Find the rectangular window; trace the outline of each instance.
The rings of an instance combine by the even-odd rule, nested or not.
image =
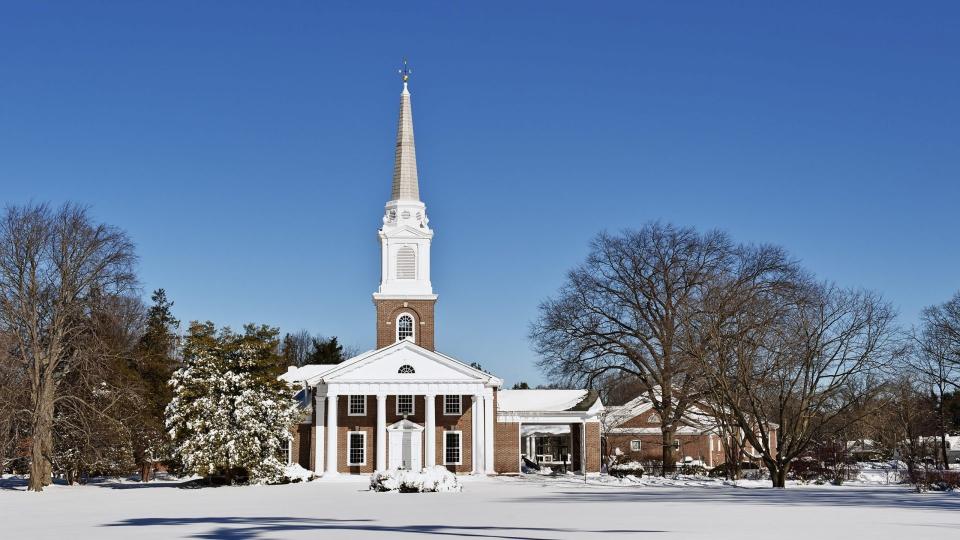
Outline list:
[[[366,465],[366,432],[350,431],[352,432],[348,432],[348,465],[353,466]]]
[[[396,415],[414,415],[414,395],[398,395],[396,402]]]
[[[673,449],[678,450],[680,449],[681,444],[679,440],[674,440],[673,443]]]
[[[282,463],[288,465],[292,463],[292,446],[291,439],[285,436],[281,438],[280,447],[278,448],[277,455],[278,460]]]
[[[444,465],[461,465],[461,431],[448,431],[444,433]]]
[[[367,400],[365,395],[349,395],[348,414],[350,416],[366,416],[366,402]]]
[[[444,395],[444,415],[460,415],[462,412],[462,408],[461,395]]]
[[[630,450],[636,452],[641,450],[641,440],[631,440],[630,443]]]

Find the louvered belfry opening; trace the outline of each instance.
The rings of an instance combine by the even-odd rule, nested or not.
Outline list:
[[[409,247],[405,246],[400,248],[397,254],[397,279],[416,279],[416,255],[414,250]]]

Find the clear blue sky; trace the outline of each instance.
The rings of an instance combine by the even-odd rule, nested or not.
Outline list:
[[[91,205],[97,219],[125,228],[137,243],[144,289],[167,288],[179,317],[235,325],[253,321],[339,336],[344,342],[368,349],[375,339],[371,295],[379,280],[377,229],[390,188],[401,56],[410,57],[421,188],[434,227],[433,274],[438,303],[437,348],[467,361],[476,361],[508,380],[541,381],[525,334],[540,301],[555,291],[598,230],[638,226],[652,219],[728,231],[739,241],[780,243],[823,278],[882,291],[910,325],[924,305],[944,301],[960,287],[960,6],[955,2],[889,3],[784,2],[408,2],[364,2],[0,2],[0,201],[74,201]]]

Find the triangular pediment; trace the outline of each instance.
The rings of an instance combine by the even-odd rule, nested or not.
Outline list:
[[[389,431],[423,431],[424,427],[420,425],[405,418],[395,423],[390,425],[385,428]]]
[[[433,234],[432,230],[427,228],[419,228],[408,225],[399,225],[393,227],[381,229],[381,234],[386,237],[391,238],[432,238]]]
[[[323,380],[328,383],[387,381],[404,382],[470,382],[491,383],[497,386],[502,382],[491,375],[473,368],[448,356],[423,348],[410,341],[402,341],[383,348],[348,360],[323,376]]]

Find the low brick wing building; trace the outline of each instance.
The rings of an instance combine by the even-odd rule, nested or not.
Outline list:
[[[662,459],[663,441],[660,418],[648,397],[640,396],[623,405],[609,407],[604,419],[604,445],[607,456],[620,455],[639,461],[658,461]],[[696,463],[710,469],[726,462],[725,441],[721,439],[714,420],[705,408],[692,407],[677,430],[672,444],[679,463]],[[747,444],[743,450],[743,460],[759,463],[759,455]],[[776,442],[776,427],[769,434],[771,441]]]

